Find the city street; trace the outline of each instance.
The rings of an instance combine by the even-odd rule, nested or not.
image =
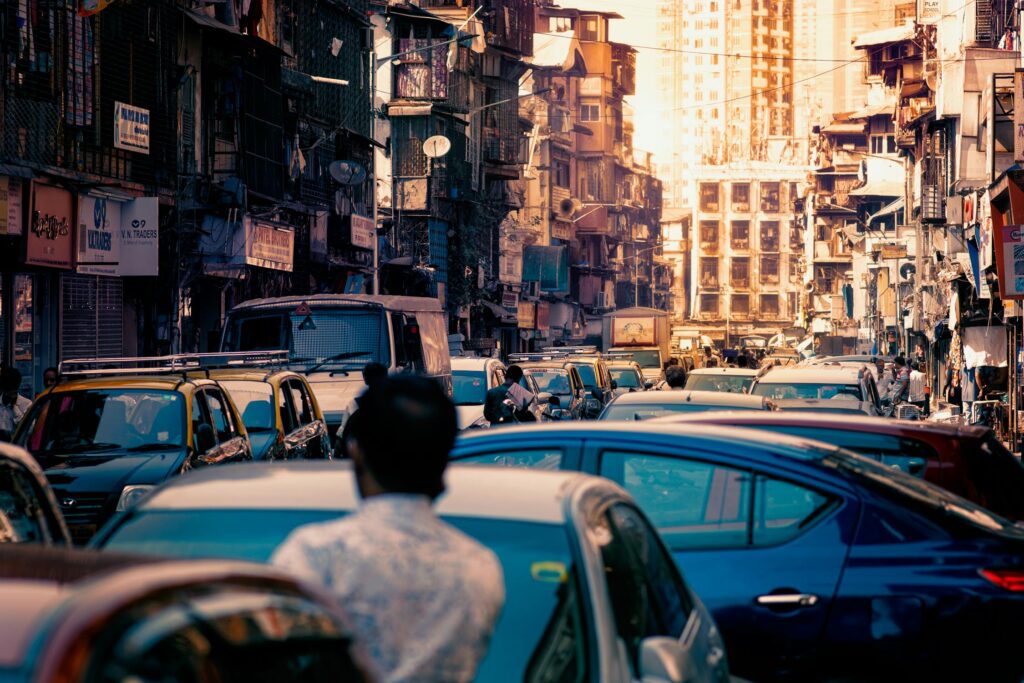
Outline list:
[[[714,683],[1024,682],[1024,232],[1024,79],[1021,3],[1008,0],[417,0],[0,0],[0,528],[0,683],[131,683],[267,681]]]

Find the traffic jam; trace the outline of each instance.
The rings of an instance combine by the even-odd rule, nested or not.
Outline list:
[[[799,339],[744,337],[732,349],[672,331],[667,314],[639,307],[605,315],[601,339],[507,355],[474,356],[448,335],[445,313],[436,299],[399,296],[313,295],[247,301],[228,312],[219,351],[158,357],[68,359],[30,406],[10,398],[12,368],[4,368],[4,406],[15,424],[0,446],[0,681],[325,681],[329,680],[656,681],[1022,680],[1024,618],[1024,467],[990,427],[962,423],[930,399],[926,408],[909,401],[911,373],[903,356],[819,356]]]

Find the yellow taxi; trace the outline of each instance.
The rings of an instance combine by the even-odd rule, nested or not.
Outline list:
[[[114,512],[126,509],[166,479],[199,466],[252,460],[252,450],[245,426],[230,396],[216,381],[174,372],[110,367],[92,369],[70,362],[61,365],[61,375],[68,379],[39,395],[15,432],[13,442],[30,452],[42,467],[52,487],[74,541],[85,542]]]

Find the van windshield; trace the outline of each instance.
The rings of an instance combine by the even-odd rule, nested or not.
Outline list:
[[[230,315],[226,323],[222,351],[253,351],[287,349],[292,361],[329,370],[339,368],[360,368],[369,362],[378,362],[390,367],[391,355],[386,318],[382,310],[353,307],[313,308],[307,316],[291,311],[247,311]]]

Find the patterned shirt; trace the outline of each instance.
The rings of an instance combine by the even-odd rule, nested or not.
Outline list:
[[[340,520],[307,525],[295,530],[274,553],[271,563],[324,585],[338,597],[352,619],[357,642],[368,652],[386,682],[397,683],[436,681],[471,681],[486,651],[505,597],[502,567],[493,552],[438,518],[427,496],[388,494],[365,498],[357,512]]]

